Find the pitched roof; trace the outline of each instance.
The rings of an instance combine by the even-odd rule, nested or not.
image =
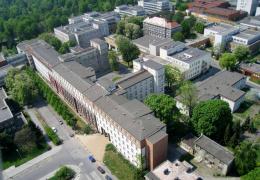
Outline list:
[[[180,24],[176,23],[178,22],[172,21],[168,21],[164,18],[158,17],[148,17],[142,22],[146,23],[151,24],[162,27],[172,29],[180,27]]]

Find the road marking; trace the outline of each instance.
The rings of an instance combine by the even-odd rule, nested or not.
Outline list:
[[[89,174],[95,179],[93,180],[102,180],[100,176],[99,177],[95,171],[93,171]]]

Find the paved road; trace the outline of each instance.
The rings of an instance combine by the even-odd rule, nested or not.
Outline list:
[[[105,169],[106,173],[110,175],[113,179],[117,179],[108,172],[110,171],[99,162],[91,163],[87,158],[90,154],[80,143],[75,137],[71,138],[69,135],[73,132],[65,123],[62,125],[59,124],[60,117],[49,107],[42,103],[37,106],[36,110],[40,113],[50,126],[54,126],[58,129],[58,134],[64,141],[59,151],[47,157],[43,160],[34,164],[30,167],[12,177],[12,179],[17,180],[35,180],[40,179],[46,175],[51,173],[57,169],[62,165],[68,165],[66,164],[77,166],[80,168],[80,180],[101,180],[105,179],[105,175],[100,174],[96,169],[99,164]]]

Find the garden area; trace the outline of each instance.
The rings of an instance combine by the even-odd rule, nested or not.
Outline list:
[[[124,159],[124,158],[120,153],[116,151],[115,147],[111,144],[106,145],[105,154],[103,161],[104,163],[117,178],[121,180],[138,180],[143,179],[143,175],[142,171],[133,166],[128,160]]]
[[[76,174],[74,170],[68,167],[64,166],[62,166],[55,174],[54,176],[48,179],[49,180],[70,180],[74,179],[74,178]]]

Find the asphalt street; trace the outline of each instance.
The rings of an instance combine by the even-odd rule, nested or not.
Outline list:
[[[40,102],[42,103],[38,104],[34,110],[29,110],[31,115],[31,111],[38,111],[43,118],[48,124],[50,126],[56,128],[58,133],[59,137],[63,139],[63,144],[59,146],[61,146],[60,150],[56,153],[52,155],[47,157],[43,160],[34,164],[30,167],[17,174],[9,179],[20,180],[35,180],[40,179],[48,174],[49,174],[56,170],[63,165],[74,165],[80,167],[80,180],[101,180],[105,179],[105,175],[107,174],[111,177],[116,180],[116,177],[112,176],[108,169],[100,162],[96,162],[94,163],[90,162],[87,158],[90,154],[87,149],[85,149],[75,137],[70,137],[70,135],[74,131],[64,123],[60,126],[59,120],[62,120],[52,109],[44,103]],[[106,173],[104,176],[97,170],[98,165],[102,166]],[[32,120],[35,121],[35,116]]]

